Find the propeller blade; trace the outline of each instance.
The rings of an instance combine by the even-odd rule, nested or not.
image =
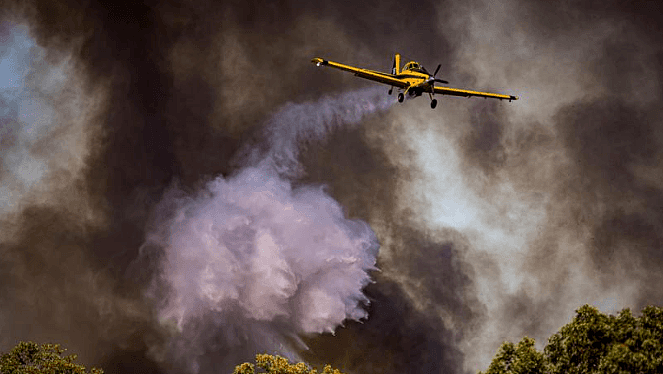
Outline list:
[[[439,64],[436,69],[433,75],[435,77],[441,67],[441,64]]]
[[[448,81],[437,78],[435,78],[434,81],[437,82],[448,84],[449,83]]]

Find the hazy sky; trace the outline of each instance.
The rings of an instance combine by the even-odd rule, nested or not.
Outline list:
[[[607,313],[661,303],[663,274],[663,136],[662,121],[663,25],[656,2],[443,1],[439,2],[282,2],[210,1],[125,3],[33,0],[2,3],[0,39],[0,350],[7,350],[20,340],[61,343],[88,365],[101,366],[108,374],[129,370],[159,373],[222,373],[259,352],[277,353],[317,365],[329,363],[348,373],[471,373],[486,369],[501,341],[533,336],[539,348],[587,302]],[[454,87],[517,95],[521,98],[513,103],[477,98],[440,97],[433,111],[426,96],[400,104],[382,85],[309,63],[313,56],[388,72],[396,51],[423,64]]]

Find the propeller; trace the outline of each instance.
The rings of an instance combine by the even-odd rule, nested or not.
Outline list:
[[[446,84],[450,83],[449,82],[438,78],[435,78],[436,75],[439,71],[441,67],[441,64],[439,64],[436,69],[434,73],[430,79],[432,78],[433,83],[434,82],[438,82]]]
[[[434,78],[439,71],[441,67],[440,63],[435,70],[434,74],[433,75],[429,77],[429,79],[431,90],[431,108],[435,108],[437,104],[437,100],[432,97],[435,93],[435,82],[438,82],[448,84],[448,82],[444,80],[438,78]]]

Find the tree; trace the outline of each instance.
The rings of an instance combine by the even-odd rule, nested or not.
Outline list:
[[[509,342],[503,343],[485,374],[628,374],[636,374],[663,373],[663,308],[648,306],[643,309],[641,317],[637,318],[633,316],[628,308],[623,310],[616,316],[602,314],[594,307],[585,305],[578,309],[572,322],[562,327],[559,332],[551,336],[546,347],[539,353],[534,347],[534,340],[526,337],[516,346]]]
[[[83,366],[73,362],[78,356],[74,354],[63,357],[62,353],[66,350],[61,348],[58,344],[43,344],[40,346],[33,342],[21,342],[10,351],[0,356],[0,374],[88,374],[86,370]],[[89,374],[103,374],[103,370],[96,368],[91,368]]]
[[[524,374],[545,373],[545,360],[543,354],[537,351],[534,347],[535,340],[524,336],[517,346],[510,342],[506,342],[502,344],[496,356],[491,363],[486,374]]]
[[[256,365],[263,370],[261,373],[274,374],[317,374],[317,370],[309,368],[305,363],[301,362],[293,365],[288,363],[287,359],[280,356],[274,356],[266,354],[256,354]],[[250,363],[244,363],[235,367],[234,374],[255,374],[255,366]],[[344,374],[336,369],[332,369],[330,365],[326,365],[323,370],[322,374]]]

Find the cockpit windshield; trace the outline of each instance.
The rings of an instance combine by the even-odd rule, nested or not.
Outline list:
[[[404,70],[416,71],[417,72],[428,74],[428,73],[423,66],[416,62],[412,61],[405,65]]]

